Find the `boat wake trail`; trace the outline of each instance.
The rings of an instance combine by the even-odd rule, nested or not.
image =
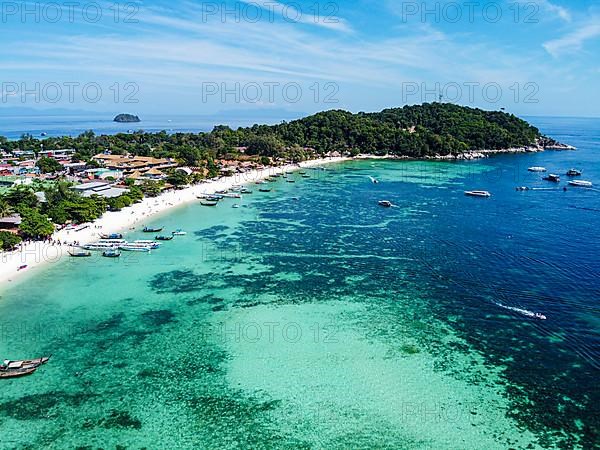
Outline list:
[[[542,320],[546,320],[547,318],[546,316],[540,313],[536,313],[525,309],[514,307],[507,306],[500,303],[494,302],[496,305],[502,308],[516,312],[525,316]]]

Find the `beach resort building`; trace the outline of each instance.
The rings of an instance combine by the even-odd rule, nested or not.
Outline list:
[[[60,149],[58,150],[47,150],[38,152],[38,157],[45,157],[52,158],[58,161],[70,161],[72,157],[75,153],[75,149]]]
[[[72,189],[78,192],[85,197],[89,197],[96,195],[109,199],[110,198],[115,198],[125,194],[129,192],[129,189],[114,186],[107,182],[101,181],[92,181],[94,182],[85,183],[78,185],[72,187]]]
[[[157,171],[161,171],[179,166],[174,159],[168,158],[159,158],[140,156],[104,154],[94,155],[92,159],[108,169],[121,171],[126,175],[132,174],[137,171],[143,174],[153,169],[153,172],[147,175],[154,176],[158,176]]]
[[[10,216],[4,217],[0,217],[0,230],[5,231],[13,232],[14,233],[18,232],[19,226],[22,220],[19,214],[15,214]]]

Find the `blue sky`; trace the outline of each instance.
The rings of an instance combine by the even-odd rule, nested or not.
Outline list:
[[[364,112],[443,98],[447,101],[490,109],[502,108],[523,115],[600,116],[600,3],[586,0],[491,1],[418,1],[362,0],[339,2],[254,0],[202,2],[174,1],[126,2],[58,2],[26,2],[2,3],[0,60],[2,87],[0,107],[64,108],[145,114],[208,114],[230,110],[285,110],[308,113],[335,107]]]

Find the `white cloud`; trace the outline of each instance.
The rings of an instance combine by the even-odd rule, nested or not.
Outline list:
[[[538,0],[537,5],[546,10],[554,14],[561,19],[567,22],[571,22],[572,19],[570,11],[564,7],[552,3],[548,0]]]
[[[595,38],[600,37],[600,21],[598,18],[594,18],[587,23],[581,26],[575,30],[557,39],[551,40],[543,44],[543,46],[549,54],[555,57],[578,50],[581,50],[585,42]]]

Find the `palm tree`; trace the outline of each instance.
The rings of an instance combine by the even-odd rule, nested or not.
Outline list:
[[[13,210],[11,206],[4,199],[0,198],[0,218],[10,216],[13,212]]]

